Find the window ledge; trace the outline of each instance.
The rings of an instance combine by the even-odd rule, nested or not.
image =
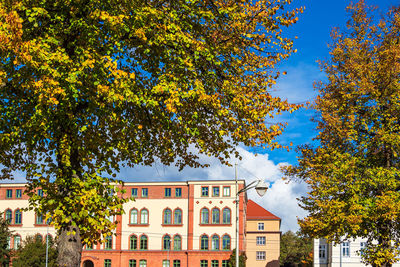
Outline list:
[[[160,224],[164,227],[181,227],[184,225],[182,224]]]
[[[35,227],[50,227],[50,225],[46,224],[34,224]]]
[[[204,224],[200,223],[199,226],[226,226],[224,227],[229,226],[227,227],[232,226],[231,222],[230,224]]]
[[[22,223],[20,224],[10,224],[7,226],[12,227],[22,227],[23,226]]]
[[[147,227],[150,225],[148,224],[128,224],[129,227]]]

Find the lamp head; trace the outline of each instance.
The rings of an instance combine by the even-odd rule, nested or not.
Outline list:
[[[256,191],[258,194],[258,195],[262,197],[266,192],[269,186],[268,186],[264,181],[260,180],[259,181],[255,187]]]

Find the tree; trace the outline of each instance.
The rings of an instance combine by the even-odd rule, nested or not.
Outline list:
[[[292,231],[288,231],[281,235],[280,250],[280,265],[285,267],[308,266],[312,266],[312,256],[313,244],[312,239],[306,237],[302,237],[298,234],[292,232]]]
[[[228,267],[236,267],[236,249],[233,249],[232,254],[230,256],[228,264]],[[246,253],[243,253],[239,255],[239,267],[246,267],[246,262],[247,258],[245,254]]]
[[[12,261],[12,267],[24,267],[29,266],[42,267],[46,266],[46,241],[41,238],[42,237],[36,236],[27,236],[25,240],[22,242],[22,246],[19,247],[15,254],[15,256]],[[49,238],[48,259],[48,264],[47,266],[52,267],[57,266],[56,262],[57,256],[57,250],[55,244],[51,238]]]
[[[325,237],[329,241],[340,242],[345,239],[359,237],[368,238],[367,247],[362,254],[363,261],[374,266],[389,266],[398,260],[397,256],[400,237],[400,178],[399,162],[400,134],[400,38],[400,7],[392,9],[378,21],[373,16],[374,9],[368,7],[361,1],[348,7],[351,17],[347,24],[348,32],[342,32],[335,28],[332,33],[333,42],[330,48],[330,60],[322,63],[322,68],[327,75],[328,81],[324,83],[320,82],[316,87],[319,91],[314,107],[318,112],[317,120],[319,133],[316,138],[317,146],[305,145],[300,148],[301,154],[298,165],[286,168],[286,177],[297,177],[309,184],[310,193],[300,199],[301,206],[310,213],[307,217],[299,221],[302,231],[312,237]]]
[[[216,0],[171,1],[81,0],[74,1],[56,0],[33,1],[29,0],[13,1],[8,0],[0,2],[0,163],[4,166],[1,177],[9,178],[15,170],[26,172],[31,206],[36,212],[52,218],[52,223],[58,231],[59,266],[78,266],[83,244],[93,243],[110,234],[116,224],[106,218],[122,213],[122,204],[128,200],[113,177],[123,166],[151,165],[157,159],[168,165],[174,163],[181,168],[185,166],[200,167],[197,154],[200,153],[219,158],[222,163],[228,164],[231,152],[239,158],[236,145],[282,147],[274,139],[283,129],[284,123],[265,124],[265,121],[284,111],[292,111],[300,107],[270,94],[270,89],[280,74],[273,67],[294,52],[292,41],[283,36],[282,29],[295,23],[301,8],[285,11],[291,0],[256,1]],[[37,188],[42,188],[44,197],[34,194]]]
[[[3,266],[9,263],[10,259],[10,249],[9,242],[12,234],[8,227],[9,223],[4,219],[3,213],[0,212],[0,266]]]

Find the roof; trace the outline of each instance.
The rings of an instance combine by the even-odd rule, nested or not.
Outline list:
[[[252,200],[248,200],[247,205],[247,212],[246,216],[248,220],[280,220],[280,218],[276,216],[253,201]]]

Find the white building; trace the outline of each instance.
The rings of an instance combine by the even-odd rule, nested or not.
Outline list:
[[[322,239],[314,239],[314,267],[356,267],[369,266],[361,262],[361,256],[362,250],[366,245],[366,240],[361,238],[353,239],[349,240],[345,240],[340,244],[334,245],[331,243],[327,243],[325,239],[321,238]],[[399,267],[400,263],[397,263],[392,265],[395,267]]]

